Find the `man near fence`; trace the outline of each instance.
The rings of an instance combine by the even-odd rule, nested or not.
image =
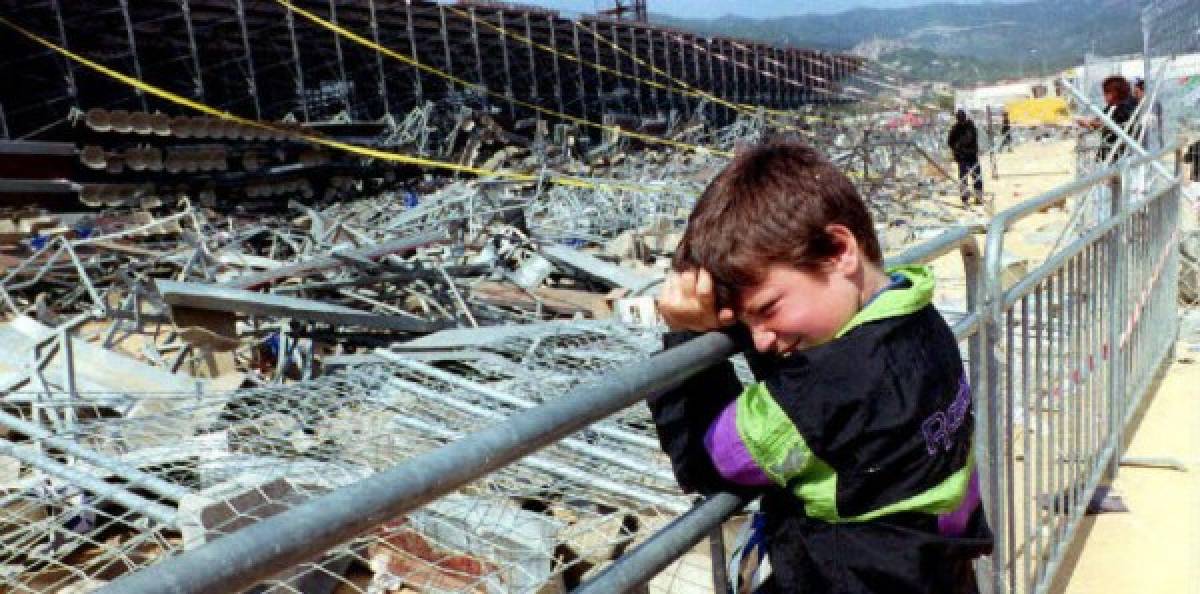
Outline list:
[[[1189,145],[1183,157],[1185,163],[1190,163],[1192,168],[1191,177],[1191,181],[1196,182],[1200,182],[1200,140]]]
[[[1012,153],[1012,129],[1010,117],[1008,112],[1004,111],[1002,115],[1002,119],[1000,131],[1001,142],[996,152],[1002,152],[1006,150]]]
[[[1149,152],[1154,152],[1163,146],[1163,134],[1162,125],[1163,105],[1156,98],[1150,106],[1141,105],[1140,109],[1142,116],[1143,147]],[[1132,89],[1132,95],[1135,102],[1139,105],[1144,102],[1146,97],[1145,80],[1141,78],[1137,78]]]
[[[991,550],[991,536],[983,514],[971,451],[973,431],[972,402],[955,337],[931,302],[934,278],[927,266],[883,270],[881,250],[867,208],[850,181],[813,148],[796,144],[774,144],[741,153],[707,188],[692,214],[658,305],[672,332],[666,336],[667,347],[723,326],[740,343],[758,383],[743,388],[729,362],[698,373],[650,403],[659,437],[683,489],[705,493],[730,490],[762,495],[760,530],[751,541],[764,540],[773,573],[758,592],[907,593],[971,593],[977,591],[970,560]]]
[[[1128,80],[1119,74],[1105,78],[1101,87],[1106,106],[1105,111],[1115,124],[1122,127],[1132,138],[1140,137],[1140,128],[1131,122],[1138,106],[1138,101],[1134,98],[1132,88]],[[1097,155],[1097,162],[1114,162],[1124,155],[1125,147],[1116,131],[1107,128],[1100,118],[1085,118],[1078,121],[1081,126],[1094,130],[1101,129],[1101,145]]]
[[[956,113],[956,121],[950,130],[947,141],[958,167],[960,186],[960,192],[964,207],[969,206],[970,200],[968,178],[973,176],[974,180],[973,186],[976,204],[982,204],[983,187],[982,172],[978,156],[978,137],[975,124],[969,118],[964,110],[960,109]]]

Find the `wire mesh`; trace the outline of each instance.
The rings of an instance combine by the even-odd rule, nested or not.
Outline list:
[[[609,325],[567,324],[477,346],[479,354],[441,360],[438,364],[379,362],[349,367],[321,378],[279,386],[201,395],[139,394],[141,400],[159,400],[169,414],[126,419],[108,405],[122,395],[87,394],[41,402],[19,413],[31,421],[51,411],[76,411],[77,421],[52,435],[79,444],[100,455],[159,478],[186,491],[176,502],[151,493],[134,478],[80,463],[74,467],[136,497],[170,507],[174,522],[156,520],[25,464],[10,470],[20,487],[6,491],[3,509],[3,586],[13,591],[48,592],[71,585],[99,584],[161,558],[194,548],[224,534],[523,411],[520,395],[531,405],[656,350],[657,336]],[[276,591],[552,592],[568,589],[688,508],[690,502],[678,492],[666,461],[657,448],[647,411],[640,405],[407,516],[395,519],[269,584]],[[687,591],[686,584],[708,586],[705,558],[688,558],[650,584],[653,591]],[[18,439],[12,446],[43,451],[49,457],[65,458],[40,439]]]

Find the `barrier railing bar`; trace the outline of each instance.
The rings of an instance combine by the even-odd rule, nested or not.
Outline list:
[[[614,592],[629,592],[663,570],[675,560],[689,551],[706,536],[745,506],[752,499],[730,493],[718,493],[708,498],[657,532],[650,538],[609,566],[594,578],[573,591],[573,594],[608,594]]]
[[[1063,263],[1079,254],[1093,242],[1111,231],[1117,226],[1124,222],[1123,213],[1113,217],[1091,229],[1082,236],[1056,253],[1004,292],[1003,299],[1004,308],[1015,304],[1018,300],[1027,295],[1048,276],[1058,269]],[[1166,186],[1156,191],[1153,195],[1126,208],[1130,212],[1155,200],[1168,192],[1173,191],[1172,186]]]
[[[1107,314],[1110,318],[1107,341],[1109,351],[1107,384],[1104,388],[1110,435],[1099,451],[1091,468],[1083,469],[1082,484],[1076,484],[1064,513],[1061,538],[1051,539],[1049,556],[1041,562],[1045,569],[1035,587],[1036,592],[1044,591],[1052,581],[1068,545],[1073,539],[1085,506],[1081,502],[1093,492],[1107,465],[1109,474],[1115,474],[1121,448],[1121,436],[1128,414],[1117,414],[1123,407],[1126,352],[1119,341],[1124,320],[1112,322],[1126,311],[1129,264],[1123,252],[1124,232],[1137,210],[1165,200],[1164,194],[1178,185],[1178,177],[1170,178],[1174,183],[1135,203],[1127,200],[1130,188],[1120,183],[1130,168],[1149,163],[1161,170],[1160,158],[1178,150],[1174,143],[1150,154],[1141,149],[1140,157],[1126,160],[1088,177],[1060,187],[1001,212],[989,223],[985,247],[984,293],[982,338],[988,346],[987,385],[981,387],[987,396],[984,406],[977,410],[977,426],[984,429],[989,450],[979,459],[984,461],[983,486],[987,511],[996,538],[989,586],[994,593],[1015,591],[1017,584],[1005,580],[1015,568],[1016,559],[1009,559],[1008,539],[1017,537],[1009,518],[1015,501],[998,496],[1012,486],[1006,472],[1008,461],[1000,432],[1013,421],[1001,407],[1013,397],[1012,390],[1002,393],[999,381],[1003,372],[1012,373],[1010,366],[1002,366],[991,347],[1001,343],[1008,309],[1058,272],[1060,284],[1067,280],[1060,275],[1064,266],[1091,244],[1103,240],[1108,244],[1108,277],[1112,287],[1108,293]],[[1001,285],[1001,269],[1006,232],[1017,221],[1052,204],[1058,203],[1107,180],[1112,180],[1113,190],[1108,218],[1065,248],[1058,251],[1008,290]],[[1076,356],[1078,349],[1061,350],[1061,355]],[[1060,380],[1069,381],[1069,371],[1064,371]],[[1058,340],[1065,340],[1061,331]]]

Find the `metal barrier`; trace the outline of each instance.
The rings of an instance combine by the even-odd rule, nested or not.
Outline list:
[[[996,553],[978,567],[993,592],[1046,592],[1099,480],[1120,458],[1121,434],[1170,351],[1174,338],[1179,188],[1177,179],[1140,199],[1118,182],[1129,168],[1162,158],[1174,148],[1132,161],[1038,197],[998,215],[987,230],[986,265],[983,269],[975,237],[981,227],[956,227],[892,260],[890,264],[928,262],[957,250],[963,258],[966,312],[954,325],[955,335],[966,344],[970,379],[976,390],[976,460],[980,460],[986,508],[997,537]],[[217,539],[210,544],[119,579],[101,590],[108,593],[241,591],[284,570],[310,560],[356,536],[534,452],[624,408],[672,387],[691,375],[734,354],[734,343],[722,333],[712,333],[611,374],[601,383],[582,387],[499,424]],[[719,493],[683,515],[579,588],[581,592],[628,591],[645,582],[712,533],[714,582],[724,583],[724,548],[719,537],[721,524],[747,502],[737,496]],[[1002,284],[1004,242],[1011,226],[1032,213],[1098,185],[1116,181],[1111,216],[1010,286]]]
[[[987,513],[996,536],[991,585],[994,592],[1047,592],[1103,475],[1114,474],[1122,449],[1122,435],[1175,341],[1180,187],[1177,178],[1142,197],[1135,196],[1133,184],[1122,183],[1131,168],[1152,164],[1175,151],[1170,148],[1135,159],[1055,190],[998,214],[989,225],[986,247],[984,321],[987,352],[997,355],[989,360],[984,405],[978,409],[978,436],[983,437]],[[1003,286],[1002,262],[1008,230],[1023,218],[1102,184],[1111,185],[1109,216],[1012,285]]]

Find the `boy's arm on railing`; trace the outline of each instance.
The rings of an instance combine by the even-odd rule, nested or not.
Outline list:
[[[675,477],[685,492],[698,492],[704,494],[737,489],[736,485],[722,478],[705,446],[705,435],[728,404],[734,401],[744,389],[729,361],[723,361],[689,378],[678,387],[648,401],[663,451],[670,456]],[[669,349],[693,338],[699,334],[688,332],[672,332],[664,336],[664,346]]]

